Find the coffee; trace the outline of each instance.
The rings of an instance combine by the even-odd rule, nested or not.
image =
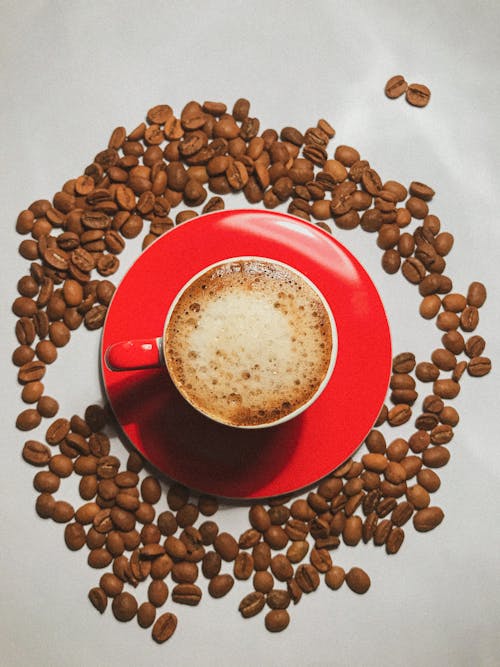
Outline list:
[[[168,321],[164,337],[164,353],[170,375],[181,393],[194,407],[214,419],[231,426],[262,426],[278,421],[311,401],[328,377],[334,354],[334,334],[331,318],[324,301],[312,285],[288,266],[261,258],[238,258],[211,267],[187,286],[174,306]]]

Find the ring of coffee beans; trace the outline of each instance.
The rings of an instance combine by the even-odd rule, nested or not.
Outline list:
[[[130,133],[120,126],[113,131],[106,149],[98,153],[82,175],[66,182],[51,200],[37,200],[18,215],[16,230],[25,237],[18,250],[30,264],[28,273],[20,278],[13,311],[18,318],[15,328],[18,345],[12,354],[27,407],[16,419],[18,429],[28,432],[50,418],[44,441],[27,439],[21,456],[38,469],[33,482],[37,491],[36,510],[40,517],[65,524],[64,540],[71,551],[86,548],[88,565],[105,571],[89,594],[90,602],[102,613],[111,599],[112,614],[123,623],[135,618],[140,627],[152,627],[153,640],[164,643],[176,631],[177,619],[172,610],[157,615],[169,596],[173,604],[198,605],[204,593],[196,583],[201,572],[208,581],[208,593],[216,599],[229,593],[236,579],[251,580],[252,590],[240,601],[239,610],[244,619],[265,611],[264,626],[273,633],[286,629],[290,620],[288,608],[323,583],[335,591],[344,584],[360,595],[370,588],[370,577],[357,566],[346,571],[330,555],[343,543],[351,546],[370,541],[394,555],[404,541],[404,527],[411,519],[416,530],[426,532],[440,524],[445,514],[430,500],[441,484],[436,471],[450,460],[449,447],[460,415],[448,402],[459,394],[462,375],[481,377],[491,370],[484,339],[475,333],[487,291],[482,283],[472,282],[465,296],[454,292],[451,279],[444,273],[454,238],[428,209],[435,191],[424,183],[412,182],[408,189],[398,181],[384,181],[355,148],[338,144],[331,159],[326,150],[336,131],[323,119],[303,133],[293,127],[260,132],[259,120],[250,116],[250,102],[239,98],[230,113],[222,102],[188,103],[177,118],[168,104],[149,109],[146,120]],[[273,208],[289,202],[287,211],[331,231],[329,224],[374,234],[382,255],[382,268],[391,275],[399,272],[420,292],[420,316],[436,322],[443,345],[418,364],[411,351],[395,355],[388,399],[365,443],[367,451],[359,460],[348,460],[305,496],[275,499],[249,507],[249,524],[238,537],[222,531],[211,518],[218,510],[218,500],[210,496],[194,497],[186,487],[172,483],[166,495],[167,507],[155,507],[162,499],[162,486],[154,474],[145,475],[141,457],[132,450],[123,470],[106,431],[112,427],[107,408],[90,404],[83,416],[57,417],[58,402],[44,393],[43,376],[80,324],[93,331],[102,327],[115,286],[108,279],[119,267],[119,256],[127,240],[138,236],[148,224],[142,248],[172,227],[202,213],[225,208],[224,195],[242,191],[250,204]],[[60,478],[79,476],[79,492],[84,504],[76,508],[58,496]],[[388,443],[379,426],[400,427],[414,418],[415,430],[409,438],[397,437]],[[417,381],[432,385],[417,411]],[[140,604],[130,590],[144,584],[146,599]],[[173,211],[183,203],[187,208],[171,217]],[[418,221],[412,232],[403,230]]]

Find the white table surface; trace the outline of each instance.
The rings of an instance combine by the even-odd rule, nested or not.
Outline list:
[[[1,395],[1,523],[0,664],[8,666],[74,667],[172,664],[234,666],[419,665],[482,666],[500,663],[498,583],[500,542],[497,517],[499,478],[497,422],[499,344],[498,267],[499,240],[498,205],[500,6],[496,1],[272,2],[66,2],[2,0],[0,32],[2,170],[1,283],[2,372]],[[336,142],[356,146],[385,179],[424,181],[438,192],[430,208],[455,236],[455,247],[447,263],[457,291],[464,291],[472,280],[483,280],[490,293],[478,329],[497,368],[485,379],[464,378],[462,391],[455,403],[462,417],[450,447],[453,458],[441,474],[442,486],[432,501],[445,509],[445,522],[430,534],[418,534],[409,526],[401,552],[392,558],[373,546],[342,547],[332,555],[339,565],[365,567],[373,583],[368,595],[358,597],[345,587],[335,593],[323,586],[292,609],[288,631],[274,636],[263,629],[263,614],[244,622],[237,611],[238,600],[251,586],[243,581],[222,601],[206,597],[197,609],[167,603],[179,616],[178,630],[169,642],[158,647],[136,623],[119,624],[108,611],[102,618],[86,600],[101,573],[86,566],[84,550],[71,554],[63,544],[63,526],[37,518],[34,508],[33,470],[19,456],[25,437],[12,426],[22,406],[10,355],[15,343],[11,308],[16,282],[28,264],[17,255],[16,215],[36,198],[50,198],[68,178],[77,177],[107,141],[114,126],[135,127],[154,103],[169,103],[178,114],[187,100],[222,100],[230,107],[238,96],[248,97],[262,128],[292,125],[304,130],[324,116],[337,130]],[[428,359],[440,336],[433,324],[419,319],[417,291],[400,277],[385,275],[379,267],[379,252],[369,234],[335,230],[335,236],[349,247],[368,268],[382,296],[391,322],[394,351],[414,350],[420,360]],[[61,399],[61,415],[72,415],[101,397],[97,368],[98,335],[79,330],[46,377],[47,392]],[[433,95],[427,109],[410,108],[402,99],[391,101],[382,94],[385,81],[396,72],[429,86]],[[238,535],[247,525],[246,508],[224,507],[217,518],[222,526]],[[61,495],[76,502],[75,477],[63,481]],[[138,251],[131,246],[122,259],[126,266]],[[114,449],[122,454],[123,446],[115,440]],[[245,203],[234,197],[234,208]]]

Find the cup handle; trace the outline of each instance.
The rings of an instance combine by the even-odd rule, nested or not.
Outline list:
[[[106,349],[104,357],[105,362],[108,368],[113,371],[124,371],[159,368],[163,365],[160,352],[161,346],[161,338],[151,338],[149,339],[137,339],[119,342],[111,345]]]

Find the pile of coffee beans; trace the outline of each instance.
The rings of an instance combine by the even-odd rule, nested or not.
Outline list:
[[[38,495],[35,506],[40,517],[65,524],[64,537],[68,549],[86,551],[88,565],[104,572],[89,593],[90,601],[101,614],[108,606],[121,623],[136,619],[139,627],[151,628],[154,641],[165,642],[175,632],[177,620],[172,607],[199,604],[205,592],[197,582],[201,574],[208,582],[207,593],[217,599],[230,593],[236,579],[249,581],[250,591],[235,605],[244,619],[263,613],[266,630],[280,632],[290,624],[290,607],[323,584],[335,591],[345,584],[358,595],[370,588],[370,577],[359,567],[343,568],[331,556],[340,546],[371,542],[393,555],[401,549],[409,522],[421,533],[439,526],[445,514],[432,500],[441,483],[436,470],[447,464],[459,413],[447,402],[458,396],[463,376],[480,377],[491,371],[491,361],[483,355],[486,343],[476,332],[486,295],[484,284],[473,282],[464,295],[456,292],[444,269],[454,240],[428,208],[435,190],[417,180],[407,186],[381,177],[353,146],[337,145],[331,158],[327,149],[336,132],[325,119],[303,132],[293,127],[261,130],[259,120],[250,115],[250,102],[239,98],[230,113],[223,102],[188,102],[178,117],[166,103],[148,110],[146,121],[129,133],[121,126],[113,131],[108,144],[78,178],[69,179],[51,200],[37,200],[18,215],[16,230],[25,237],[18,249],[29,265],[17,285],[19,295],[13,302],[18,345],[12,355],[27,408],[17,416],[16,426],[25,433],[41,427],[45,435],[26,440],[21,453],[26,462],[39,469],[32,480]],[[165,498],[159,478],[145,471],[143,459],[133,450],[124,464],[111,449],[112,420],[106,407],[90,404],[81,415],[58,416],[58,400],[45,394],[44,375],[80,325],[94,331],[102,327],[115,287],[109,278],[119,268],[119,256],[128,240],[143,234],[143,249],[168,230],[202,213],[225,208],[224,196],[242,191],[249,203],[271,209],[288,203],[288,212],[325,228],[360,229],[375,236],[384,271],[402,275],[418,291],[420,316],[436,323],[442,343],[425,359],[418,362],[411,351],[394,356],[389,395],[358,459],[349,459],[309,493],[252,504],[240,536],[223,532],[212,518],[219,508],[216,497],[196,496],[180,484],[171,484]],[[58,495],[61,479],[74,475],[78,480],[82,504],[76,508]],[[411,436],[387,438],[384,433],[413,422]],[[391,96],[410,90],[399,78],[387,88]],[[171,610],[159,613],[170,597]],[[420,389],[428,386],[417,409]],[[135,595],[144,589],[144,601]]]
[[[431,94],[429,88],[423,84],[414,83],[408,84],[402,75],[395,75],[388,80],[384,89],[386,96],[390,99],[395,99],[405,94],[406,101],[411,105],[417,107],[425,107],[429,103]]]

